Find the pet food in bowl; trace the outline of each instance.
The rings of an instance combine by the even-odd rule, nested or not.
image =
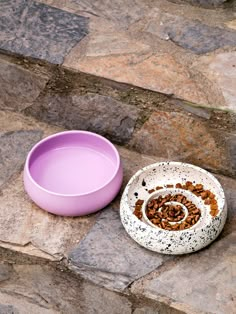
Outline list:
[[[121,220],[127,232],[136,242],[150,250],[166,254],[182,254],[194,252],[206,246],[216,239],[222,230],[226,220],[227,214],[227,207],[224,192],[218,180],[211,174],[205,170],[193,165],[179,162],[163,162],[147,166],[137,172],[129,181],[122,195],[120,209]]]

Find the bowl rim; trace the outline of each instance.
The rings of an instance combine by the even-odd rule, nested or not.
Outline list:
[[[55,196],[66,197],[73,197],[84,196],[92,194],[101,190],[111,183],[116,176],[119,171],[121,165],[121,161],[119,153],[115,146],[107,139],[104,137],[96,133],[88,131],[80,130],[67,130],[69,131],[64,131],[53,134],[46,137],[41,140],[34,145],[29,152],[26,159],[25,166],[24,168],[27,175],[31,182],[32,183],[38,187],[42,191]],[[103,185],[100,187],[94,190],[85,193],[71,194],[64,194],[51,191],[43,187],[36,182],[33,178],[30,171],[29,167],[29,163],[33,153],[35,152],[38,147],[49,140],[63,135],[67,135],[68,134],[85,134],[99,138],[108,144],[112,149],[117,159],[116,166],[113,176]]]
[[[214,220],[220,216],[224,210],[227,203],[226,204],[226,199],[225,194],[220,182],[218,180],[215,176],[208,171],[198,166],[188,163],[177,161],[170,161],[166,160],[168,161],[162,161],[150,164],[139,169],[130,179],[126,186],[122,196],[121,199],[121,204],[129,204],[128,200],[128,195],[130,187],[135,179],[139,176],[144,172],[155,167],[165,164],[179,165],[183,165],[197,169],[197,170],[206,174],[211,177],[211,178],[216,184],[219,188],[222,194],[223,202],[222,207],[217,216],[212,218]],[[153,232],[156,233],[163,233],[166,235],[170,236],[174,234],[191,233],[195,233],[199,228],[188,229],[180,230],[177,233],[176,231],[161,229],[154,228],[151,226],[142,221],[135,216],[130,208],[130,206],[128,205],[129,208],[128,215],[141,226],[145,226],[148,230]],[[120,214],[121,218],[123,217],[123,213],[122,206],[120,206]]]

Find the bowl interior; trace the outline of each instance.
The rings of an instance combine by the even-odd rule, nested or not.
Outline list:
[[[96,134],[83,131],[73,131],[60,133],[45,139],[37,144],[32,150],[28,158],[28,167],[31,178],[40,186],[48,191],[65,195],[78,195],[90,193],[99,189],[109,183],[115,175],[118,170],[120,161],[118,153],[115,147],[106,139]]]
[[[198,167],[188,164],[177,162],[164,162],[151,165],[144,168],[137,172],[132,178],[128,184],[127,201],[130,209],[133,213],[135,206],[135,204],[138,199],[144,201],[142,208],[144,209],[148,200],[154,198],[158,193],[156,190],[157,187],[164,187],[160,191],[160,193],[167,193],[170,188],[174,188],[177,183],[184,184],[188,181],[190,181],[194,184],[202,184],[206,190],[207,189],[214,193],[219,207],[219,212],[223,210],[225,203],[225,196],[222,187],[216,178],[208,172]],[[200,198],[198,206],[203,210],[203,217],[207,218],[204,212],[209,213],[209,209]],[[210,214],[206,214],[210,221],[211,217]],[[177,193],[179,189],[175,189]],[[200,225],[197,223],[196,227]],[[190,195],[188,198],[191,199]]]

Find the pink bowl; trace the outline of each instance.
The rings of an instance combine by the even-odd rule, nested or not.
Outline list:
[[[58,215],[69,216],[77,216],[86,215],[95,212],[109,204],[119,192],[122,183],[123,173],[119,155],[113,144],[102,136],[86,131],[68,131],[55,134],[44,139],[35,145],[29,153],[26,160],[24,171],[24,181],[25,189],[30,197],[38,206],[47,211]]]

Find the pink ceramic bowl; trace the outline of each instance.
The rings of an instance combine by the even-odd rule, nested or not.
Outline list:
[[[29,153],[25,164],[24,173],[24,181],[25,189],[30,197],[38,206],[47,211],[58,215],[69,216],[77,216],[86,215],[95,212],[109,204],[119,192],[122,183],[123,173],[120,158],[118,152],[112,143],[103,137],[94,133],[83,131],[66,131],[47,137],[35,145]]]

